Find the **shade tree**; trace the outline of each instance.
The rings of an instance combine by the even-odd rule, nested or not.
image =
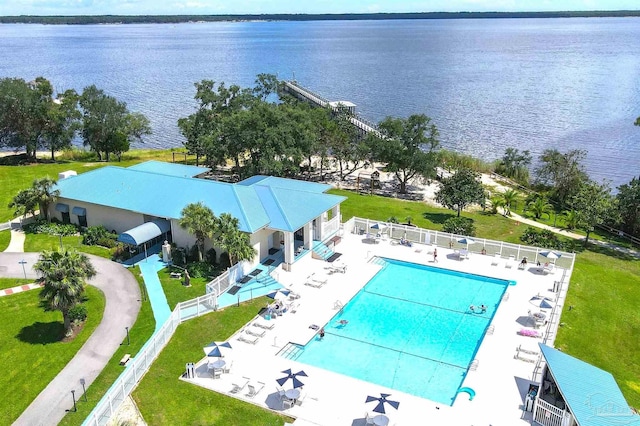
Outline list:
[[[484,203],[485,197],[485,193],[478,173],[470,169],[463,168],[458,170],[450,176],[442,179],[440,189],[436,192],[435,197],[436,201],[444,206],[457,212],[457,217],[460,217],[461,211],[466,207],[475,203],[480,204]]]
[[[631,181],[618,187],[618,192],[616,196],[618,212],[620,219],[620,223],[624,231],[636,236],[640,236],[640,177],[633,177]]]
[[[571,203],[572,207],[578,214],[578,221],[577,226],[586,232],[585,246],[588,242],[590,234],[595,228],[606,220],[608,216],[615,215],[616,212],[614,199],[611,195],[611,191],[607,182],[599,183],[589,180],[581,183],[577,192],[572,198]]]
[[[437,128],[425,114],[415,114],[405,119],[389,117],[379,123],[378,127],[382,135],[370,133],[368,139],[373,159],[380,162],[386,163],[386,169],[394,174],[400,185],[399,193],[406,193],[408,183],[415,178],[431,178],[436,176],[436,168],[438,159],[437,150],[439,144]]]
[[[587,174],[584,168],[583,162],[586,157],[586,151],[582,150],[571,150],[565,153],[562,153],[555,149],[545,149],[539,158],[540,162],[539,166],[535,169],[536,182],[547,186],[551,189],[550,197],[559,210],[563,210],[568,207],[572,198],[578,191],[582,183],[588,180]]]

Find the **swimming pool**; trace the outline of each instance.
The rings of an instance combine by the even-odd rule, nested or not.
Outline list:
[[[345,307],[325,325],[325,337],[311,340],[295,357],[298,361],[405,392],[441,403],[451,405],[509,283],[502,280],[388,259],[378,259],[383,267]],[[487,305],[486,313],[470,313],[469,306]],[[344,327],[338,323],[342,318],[349,322]]]

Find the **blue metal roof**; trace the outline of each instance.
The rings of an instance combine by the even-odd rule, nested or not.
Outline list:
[[[627,426],[640,426],[640,417],[631,411],[613,376],[607,372],[541,343],[540,347],[559,390],[579,426],[609,426],[623,424]]]
[[[278,188],[309,192],[320,193],[326,192],[327,190],[332,189],[330,185],[299,180],[276,177],[270,176],[256,175],[237,183],[237,185],[248,186],[260,185],[267,186],[274,188]]]
[[[87,202],[164,218],[180,219],[182,208],[191,203],[202,202],[213,210],[214,214],[228,213],[238,219],[240,230],[252,233],[266,226],[285,231],[295,231],[309,221],[343,201],[345,197],[325,194],[321,191],[326,185],[280,178],[267,177],[256,181],[255,185],[243,185],[226,183],[204,179],[187,178],[113,166],[108,166],[58,181],[57,187],[60,191],[60,198]],[[310,191],[300,190],[307,187]]]
[[[152,160],[130,166],[129,169],[150,172],[169,176],[184,177],[188,177],[190,178],[209,171],[209,168],[174,163],[170,163]]]
[[[157,219],[143,224],[129,230],[119,235],[117,240],[124,243],[135,245],[140,245],[171,230],[171,226],[169,221],[161,219]]]

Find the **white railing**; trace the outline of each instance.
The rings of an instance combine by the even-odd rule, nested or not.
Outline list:
[[[244,275],[245,266],[249,262],[239,262],[229,268],[223,273],[206,284],[206,289],[205,293],[207,294],[215,292],[216,296],[223,293]]]
[[[135,357],[130,360],[125,370],[118,378],[85,420],[82,425],[92,426],[105,425],[118,410],[122,403],[133,391],[159,354],[170,340],[180,323],[203,315],[216,310],[216,292],[180,303],[176,306],[166,322],[162,326],[145,344]]]
[[[563,426],[563,419],[565,415],[565,411],[537,397],[536,403],[534,408],[534,412],[533,416],[535,422],[543,426]]]
[[[180,306],[178,305],[164,324],[147,342],[136,356],[130,360],[125,370],[118,378],[85,420],[82,425],[105,425],[118,410],[123,401],[128,397],[159,354],[169,341],[180,323]]]
[[[504,259],[513,256],[516,260],[526,256],[529,262],[549,261],[539,253],[549,250],[547,249],[473,237],[475,243],[468,245],[456,242],[465,236],[438,231],[391,223],[386,223],[387,229],[383,231],[392,239],[399,239],[404,238],[414,243],[439,246],[444,248],[463,249],[468,249],[470,253],[493,255],[499,253]],[[381,222],[355,217],[344,225],[345,232],[360,234],[373,233],[369,226]],[[576,254],[562,251],[552,250],[562,255],[555,262],[556,267],[566,269],[573,269]]]
[[[322,238],[324,239],[334,234],[339,230],[341,222],[339,216],[336,216],[330,220],[322,223]]]

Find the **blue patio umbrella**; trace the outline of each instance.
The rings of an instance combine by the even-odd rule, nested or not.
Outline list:
[[[222,353],[220,348],[227,348],[231,349],[232,348],[230,344],[231,343],[225,342],[218,343],[216,342],[212,342],[203,348],[206,356],[211,357],[222,357]]]
[[[275,300],[284,300],[288,297],[291,292],[290,290],[284,289],[280,289],[278,290],[277,290],[267,294],[267,298],[268,297]]]
[[[530,299],[530,303],[540,308],[541,309],[550,309],[553,307],[551,303],[552,299],[547,297],[541,296],[534,296],[534,297]]]
[[[562,255],[563,254],[553,251],[543,251],[539,253],[542,256],[548,259],[553,261],[554,265],[555,264],[555,260],[559,259]]]
[[[397,410],[399,406],[399,401],[393,401],[386,399],[391,395],[384,393],[380,393],[381,397],[367,396],[365,403],[376,401],[378,401],[378,403],[372,411],[385,414],[385,402]]]
[[[299,388],[305,385],[296,377],[301,376],[308,377],[306,373],[302,370],[294,374],[291,369],[287,369],[281,372],[288,375],[287,376],[276,380],[279,385],[282,386],[291,378],[294,388]]]
[[[476,241],[470,238],[466,237],[460,239],[458,239],[457,242],[467,245],[474,244]]]
[[[387,226],[383,223],[375,223],[369,227],[372,229],[377,230],[383,230],[387,228]]]

